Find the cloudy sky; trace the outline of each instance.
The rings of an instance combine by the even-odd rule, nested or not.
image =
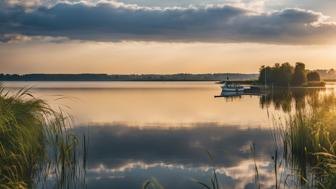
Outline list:
[[[200,0],[81,0],[64,1],[58,0],[0,0],[0,72],[11,73],[84,73],[166,73],[189,72],[197,73],[212,72],[232,72],[255,73],[261,65],[267,65],[279,62],[305,62],[310,69],[336,67],[336,10],[336,1],[322,0],[213,0],[206,1]]]

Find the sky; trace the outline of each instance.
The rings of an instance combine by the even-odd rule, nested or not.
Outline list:
[[[257,73],[260,66],[286,62],[304,62],[309,69],[328,69],[336,67],[336,7],[336,1],[324,0],[243,0],[172,0],[168,1],[158,0],[67,0],[0,0],[0,73],[101,73],[118,74],[141,73],[205,73],[226,72]]]

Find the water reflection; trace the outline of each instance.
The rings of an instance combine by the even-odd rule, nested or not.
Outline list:
[[[242,129],[237,126],[223,126],[215,124],[203,124],[197,123],[191,127],[169,128],[155,127],[147,128],[130,127],[126,125],[113,125],[84,127],[76,128],[76,132],[87,132],[89,128],[90,145],[89,150],[89,188],[139,188],[145,179],[154,176],[168,188],[199,188],[190,180],[193,178],[207,181],[211,172],[208,167],[213,166],[217,167],[221,174],[222,183],[229,188],[242,188],[253,183],[254,174],[253,163],[251,160],[250,146],[252,141],[256,144],[258,153],[257,158],[264,176],[264,180],[265,186],[270,185],[268,176],[271,172],[271,157],[274,147],[271,130],[262,129]],[[207,155],[207,150],[215,157],[212,163]]]
[[[259,97],[253,97],[245,96],[238,100],[227,102],[229,101],[213,97],[221,91],[220,86],[210,82],[31,82],[8,82],[3,85],[14,88],[26,86],[33,86],[33,94],[38,97],[47,100],[55,109],[59,106],[72,115],[78,125],[93,123],[101,124],[117,122],[137,126],[149,126],[182,127],[187,127],[194,123],[215,122],[224,125],[239,125],[239,127],[269,127],[267,112],[259,107]],[[65,97],[60,100],[55,100],[61,97]],[[241,114],[244,113],[243,120]]]
[[[55,101],[56,95],[66,96],[61,102],[70,109],[69,113],[73,115],[76,120],[75,132],[87,134],[89,139],[88,189],[104,189],[114,188],[127,189],[140,188],[145,179],[155,176],[167,189],[184,188],[182,189],[201,188],[191,180],[192,177],[206,182],[211,174],[209,167],[214,166],[219,169],[220,177],[223,188],[236,189],[249,189],[254,188],[254,165],[251,157],[250,146],[253,141],[256,145],[257,159],[263,188],[270,188],[274,185],[272,157],[274,150],[274,129],[267,113],[273,114],[289,112],[295,109],[305,108],[307,101],[315,96],[327,93],[329,89],[323,90],[311,89],[277,90],[264,95],[254,96],[247,96],[239,95],[234,97],[214,98],[215,95],[220,93],[220,87],[210,82],[122,82],[101,82],[97,83],[87,82],[51,82],[46,83],[6,83],[7,87],[16,87],[34,85],[33,93],[37,96],[46,99],[56,108],[61,101]],[[214,157],[214,161],[210,162],[206,151],[210,151]]]
[[[311,99],[315,98],[324,93],[325,93],[326,89],[310,88],[298,88],[296,89],[282,89],[274,90],[266,94],[260,96],[260,104],[262,108],[269,108],[272,106],[277,110],[281,110],[285,112],[291,112],[293,107],[298,110],[306,107],[306,103]]]
[[[290,89],[282,88],[280,89],[275,89],[270,91],[252,94],[236,93],[235,92],[231,93],[222,93],[216,98],[224,98],[227,102],[240,101],[246,96],[259,98],[259,104],[262,109],[268,109],[281,110],[281,112],[292,112],[293,108],[297,110],[305,108],[307,103],[311,100],[316,99],[318,96],[327,94],[327,88],[294,88]],[[332,93],[333,91],[328,90]]]

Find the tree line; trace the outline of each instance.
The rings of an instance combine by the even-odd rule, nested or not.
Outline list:
[[[195,74],[189,74],[185,73],[175,74],[124,74],[126,75],[116,74],[111,75],[109,74],[26,74],[22,75],[14,74],[0,74],[0,81],[219,81],[224,80],[228,77],[233,80],[254,80],[258,78],[258,74],[251,74],[229,73],[217,73]]]
[[[261,85],[262,84],[277,86],[301,86],[307,83],[307,82],[316,81],[320,81],[321,79],[319,73],[315,71],[306,70],[305,65],[304,63],[298,62],[295,65],[295,67],[288,63],[283,63],[281,64],[277,63],[273,66],[263,66],[260,68],[258,81]]]

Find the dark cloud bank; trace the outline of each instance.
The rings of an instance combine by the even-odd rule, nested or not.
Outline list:
[[[18,6],[9,6],[0,0],[0,26],[0,34],[4,37],[0,37],[1,41],[9,41],[8,36],[15,34],[33,36],[43,36],[66,37],[70,39],[84,40],[105,41],[135,40],[142,41],[171,41],[194,42],[249,42],[272,43],[303,44],[323,43],[327,42],[336,30],[335,24],[326,21],[321,13],[300,9],[286,9],[269,13],[257,13],[237,7],[229,6],[218,6],[179,8],[157,8],[141,7],[134,5],[127,5],[119,3],[100,3],[92,5],[81,3],[72,4],[60,3],[54,5],[48,8],[43,6],[27,11],[24,7]]]

